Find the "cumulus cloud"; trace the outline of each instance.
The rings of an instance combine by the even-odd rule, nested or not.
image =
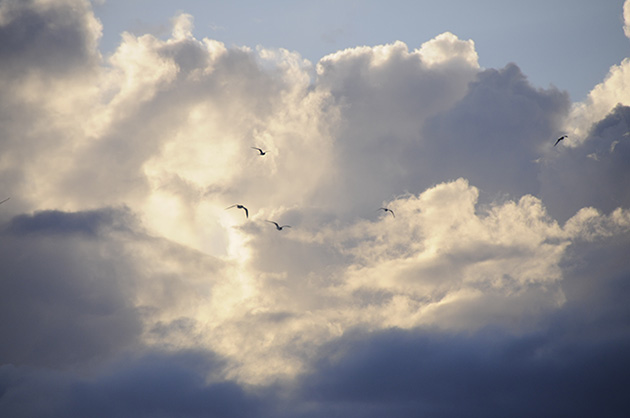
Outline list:
[[[422,166],[428,166],[422,177],[433,177],[433,182],[463,176],[492,196],[505,192],[514,198],[527,194],[537,194],[539,189],[537,160],[550,140],[562,128],[562,122],[568,111],[568,95],[553,88],[546,90],[534,88],[516,65],[510,64],[499,70],[490,69],[479,73],[476,80],[469,85],[467,95],[452,108],[431,119],[424,131],[430,143],[423,152],[433,157]],[[441,161],[450,161],[442,165]],[[440,156],[436,161],[433,156]]]
[[[466,94],[468,83],[474,80],[479,70],[472,42],[462,41],[447,33],[425,44],[419,49],[412,51],[402,42],[374,47],[363,47],[345,50],[325,57],[318,63],[318,87],[327,89],[338,106],[341,119],[335,131],[335,158],[339,172],[334,178],[334,184],[326,184],[325,197],[334,199],[337,210],[361,211],[363,207],[377,207],[383,199],[389,199],[406,192],[418,192],[431,184],[421,179],[422,173],[411,171],[424,164],[423,145],[426,140],[421,133],[426,121],[440,112],[450,108]],[[352,193],[361,189],[364,193]]]
[[[0,414],[16,416],[109,416],[113,415],[224,416],[461,416],[473,410],[478,416],[536,414],[544,409],[523,409],[525,401],[547,406],[551,398],[558,416],[590,411],[605,398],[612,409],[621,406],[616,377],[629,369],[622,350],[627,347],[626,264],[630,227],[628,180],[629,109],[624,105],[625,61],[581,104],[572,104],[564,91],[534,87],[515,63],[496,70],[480,68],[474,43],[447,32],[414,48],[400,42],[341,50],[312,64],[292,50],[227,46],[215,40],[194,38],[192,15],[175,15],[170,37],[123,33],[117,50],[103,58],[97,49],[101,28],[86,0],[7,1],[0,6],[0,83],[6,93],[0,97],[0,189],[12,199],[0,205],[0,244],[3,273],[0,280],[0,332],[7,343],[0,344]],[[585,379],[602,359],[608,359],[593,380]],[[555,148],[552,141],[565,131],[571,138]],[[228,209],[233,204],[246,205],[250,214]],[[292,226],[279,232],[268,220]],[[462,406],[452,410],[453,396]]]
[[[2,235],[2,260],[6,267],[6,273],[0,283],[2,290],[2,333],[13,343],[1,346],[3,362],[18,365],[33,365],[62,368],[103,361],[139,343],[144,332],[153,335],[159,327],[161,335],[168,335],[172,323],[177,321],[182,308],[196,310],[196,302],[211,297],[214,276],[223,267],[221,262],[164,240],[147,235],[127,210],[104,209],[72,213],[56,211],[46,211],[16,216],[6,225]]]
[[[551,213],[559,220],[567,219],[584,207],[593,207],[607,214],[619,207],[630,208],[630,194],[626,186],[630,180],[627,165],[630,142],[630,107],[618,105],[606,117],[592,126],[589,134],[581,146],[576,148],[564,147],[546,155],[540,172],[541,184],[541,195]]]
[[[567,143],[572,144],[581,143],[589,134],[590,127],[602,119],[618,105],[630,105],[630,87],[628,82],[630,69],[630,60],[627,58],[620,63],[611,67],[608,74],[603,82],[594,87],[583,102],[575,103],[570,116],[567,130],[573,134],[573,138]],[[630,3],[626,0],[623,5],[624,33],[630,38]]]
[[[619,64],[611,67],[608,74],[603,82],[597,85],[588,95],[584,102],[574,104],[569,120],[568,129],[574,139],[566,142],[570,144],[581,142],[589,133],[591,126],[602,119],[618,105],[626,105],[630,104],[630,97],[629,95],[630,87],[628,83],[630,67],[630,59],[626,58]]]

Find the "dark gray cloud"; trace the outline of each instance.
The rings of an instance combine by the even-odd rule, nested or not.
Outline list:
[[[54,234],[67,235],[78,234],[96,238],[103,228],[126,229],[128,224],[133,222],[133,218],[131,214],[128,210],[119,210],[108,208],[100,210],[95,210],[72,213],[54,210],[39,211],[32,215],[25,214],[16,216],[10,220],[4,229],[4,232],[16,236],[35,234],[54,235]]]
[[[96,377],[83,377],[64,372],[56,372],[43,369],[36,372],[29,368],[7,365],[0,367],[0,412],[3,416],[20,417],[36,416],[41,417],[136,417],[141,416],[164,417],[243,417],[262,416],[264,402],[259,396],[251,394],[234,382],[211,378],[224,367],[219,358],[207,352],[191,352],[181,351],[176,354],[153,352],[112,363],[101,369]]]
[[[612,240],[575,243],[562,268],[572,277],[564,285],[567,300],[561,309],[546,318],[537,330],[519,333],[497,328],[487,328],[474,332],[453,333],[431,329],[391,329],[373,332],[357,329],[319,348],[307,372],[296,378],[260,386],[245,385],[222,377],[229,363],[211,352],[183,350],[170,354],[154,351],[142,354],[129,353],[125,359],[107,363],[87,376],[41,368],[7,365],[0,367],[0,413],[9,416],[92,416],[245,417],[249,416],[319,418],[334,416],[355,417],[412,417],[425,415],[443,418],[486,416],[622,417],[627,414],[627,377],[630,372],[630,332],[625,325],[630,318],[628,305],[630,268],[622,261],[630,248],[627,233]]]
[[[32,0],[4,0],[0,11],[0,82],[5,82],[10,77],[19,77],[33,75],[28,72],[41,72],[37,75],[62,76],[75,72],[80,68],[86,70],[86,63],[93,63],[99,56],[95,49],[100,33],[99,24],[89,12],[89,4],[82,2],[49,4]]]
[[[313,365],[314,373],[303,377],[298,390],[300,399],[312,402],[318,412],[296,416],[335,416],[364,417],[391,416],[408,417],[425,415],[434,417],[501,416],[529,417],[534,416],[578,417],[599,416],[620,417],[627,414],[626,394],[628,389],[627,378],[630,368],[627,352],[630,347],[630,332],[626,326],[630,318],[630,310],[627,301],[630,296],[630,266],[624,262],[630,247],[630,235],[626,232],[611,240],[579,241],[572,245],[562,267],[567,277],[562,286],[567,299],[561,309],[546,317],[536,331],[520,333],[505,329],[486,328],[476,332],[454,334],[436,330],[406,330],[394,329],[373,333],[351,332],[322,348],[317,361]]]
[[[12,364],[3,364],[0,368],[0,413],[6,416],[21,417],[53,417],[63,415],[68,409],[69,398],[68,393],[75,378],[65,373],[55,370],[40,368],[16,366]]]
[[[67,367],[101,359],[135,343],[141,329],[138,312],[131,302],[129,283],[125,283],[126,277],[137,275],[133,262],[117,249],[124,242],[110,235],[119,226],[125,224],[130,228],[128,211],[106,209],[83,213],[43,212],[33,215],[20,215],[10,221],[0,236],[2,275],[0,282],[0,332],[7,343],[0,345],[0,363],[54,367]]]
[[[159,314],[211,290],[213,283],[199,284],[196,279],[201,275],[215,274],[219,265],[213,259],[164,240],[148,236],[128,209],[105,209],[71,213],[56,211],[45,211],[30,215],[18,215],[5,225],[0,236],[0,259],[4,269],[0,279],[0,332],[7,343],[0,344],[0,363],[55,368],[64,368],[99,363],[139,344],[142,332],[158,323],[153,334],[158,337],[178,332],[179,318],[163,320]],[[167,271],[171,263],[181,263],[180,267],[188,271],[182,278]],[[146,291],[153,299],[137,304]],[[192,320],[188,320],[186,331],[190,332]]]
[[[151,354],[134,361],[125,362],[117,366],[102,378],[80,382],[75,387],[72,394],[72,402],[70,411],[73,416],[144,416],[167,417],[245,417],[258,415],[261,402],[234,382],[226,381],[208,381],[215,369],[220,371],[222,364],[210,353],[180,352],[174,355],[162,354]]]
[[[415,416],[424,415],[440,417],[486,416],[491,417],[512,416],[519,417],[542,416],[623,416],[626,409],[624,399],[627,388],[624,377],[630,370],[630,363],[624,353],[630,348],[629,335],[595,342],[576,341],[565,335],[559,338],[557,333],[567,331],[553,328],[544,333],[517,337],[489,331],[470,336],[398,331],[394,330],[367,337],[349,338],[327,353],[316,374],[307,378],[302,388],[305,398],[322,405],[322,410],[350,416]]]

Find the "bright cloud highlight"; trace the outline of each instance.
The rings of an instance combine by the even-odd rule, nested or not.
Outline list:
[[[0,253],[4,272],[0,281],[0,372],[0,416],[136,416],[146,414],[177,416],[464,416],[467,410],[481,416],[519,416],[526,402],[559,399],[548,411],[557,416],[575,413],[568,399],[576,395],[583,411],[593,412],[604,394],[584,380],[601,359],[604,372],[591,381],[609,391],[611,408],[617,408],[623,393],[614,370],[629,371],[624,349],[630,348],[626,299],[630,272],[625,255],[630,245],[630,117],[627,62],[619,63],[582,103],[571,103],[566,92],[532,86],[515,63],[499,69],[480,68],[474,42],[446,31],[416,48],[401,42],[344,49],[312,63],[291,50],[229,46],[193,35],[193,16],[183,13],[173,17],[170,36],[122,34],[117,50],[104,57],[97,48],[102,29],[87,0],[7,1],[0,4],[0,144],[0,198],[12,197],[0,205]],[[480,397],[467,395],[455,380],[478,383]],[[534,387],[539,381],[561,382],[542,393]],[[465,404],[453,411],[451,389]],[[438,385],[432,388],[417,379],[426,374]],[[570,137],[554,148],[554,139],[567,131]],[[278,231],[270,221],[291,226]]]

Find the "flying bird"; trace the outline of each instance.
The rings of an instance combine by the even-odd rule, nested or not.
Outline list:
[[[262,156],[266,154],[267,153],[260,148],[255,147],[251,147],[251,148],[259,151],[259,155]]]
[[[287,228],[291,228],[291,226],[289,225],[285,225],[281,226],[277,223],[273,221],[266,220],[267,222],[272,223],[275,225],[277,230],[280,231],[284,228],[287,227]]]
[[[239,209],[243,209],[245,211],[246,217],[247,219],[248,217],[248,210],[245,206],[238,204],[236,204],[231,206],[227,208],[226,209],[226,210],[231,208],[236,207]]]
[[[381,210],[382,210],[386,212],[390,212],[395,219],[395,216],[394,211],[388,208],[382,207],[378,209]]]
[[[9,197],[5,199],[1,201],[0,200],[0,204],[1,204],[9,200],[11,198]]]
[[[554,147],[561,141],[568,137],[568,135],[562,135],[562,136],[558,138],[554,145]]]

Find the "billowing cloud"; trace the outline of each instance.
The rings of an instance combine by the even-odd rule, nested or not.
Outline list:
[[[335,131],[335,164],[336,175],[319,198],[334,199],[329,205],[334,205],[337,211],[346,210],[363,213],[364,207],[377,207],[382,201],[406,192],[418,192],[433,184],[421,178],[424,172],[413,172],[424,164],[426,157],[422,154],[426,140],[421,132],[427,120],[440,112],[450,108],[466,94],[468,83],[474,80],[479,70],[473,42],[460,40],[450,33],[446,33],[426,43],[419,49],[410,52],[403,42],[373,47],[363,47],[345,50],[325,57],[318,63],[318,87],[329,90],[340,113],[340,120]]]
[[[103,211],[75,214],[53,211],[47,211],[32,216],[24,215],[17,216],[9,223],[2,236],[2,260],[6,268],[0,285],[2,289],[2,309],[1,332],[12,344],[3,344],[1,353],[4,363],[53,367],[70,366],[106,356],[134,343],[141,329],[135,309],[125,295],[130,284],[125,278],[134,276],[129,270],[129,265],[115,255],[114,246],[102,237],[115,232],[117,228],[110,229],[114,218],[124,217],[125,213]],[[98,256],[102,252],[113,252],[112,256]]]
[[[163,239],[147,235],[127,209],[104,209],[72,213],[57,211],[45,211],[16,216],[6,225],[2,235],[2,260],[7,270],[2,281],[2,333],[13,343],[2,346],[2,357],[5,363],[62,367],[105,360],[139,343],[143,333],[165,335],[174,331],[172,325],[183,322],[179,316],[181,309],[198,309],[195,302],[211,297],[213,283],[224,265],[219,261]]]
[[[342,50],[312,64],[292,50],[234,47],[194,36],[192,15],[175,15],[169,37],[123,33],[118,48],[106,58],[97,50],[101,27],[86,0],[3,1],[0,12],[0,82],[6,93],[0,97],[0,199],[12,197],[0,206],[0,334],[0,416],[285,416],[289,417],[354,416],[509,416],[598,414],[597,405],[606,404],[614,414],[621,405],[620,377],[628,372],[627,254],[630,233],[629,136],[625,60],[581,103],[571,103],[566,92],[533,86],[515,63],[498,69],[480,67],[474,43],[447,32],[414,48],[400,42]],[[554,139],[568,131],[569,138],[554,148]],[[280,232],[270,221],[290,226]],[[248,217],[233,204],[248,207]]]
[[[603,82],[594,87],[583,102],[575,103],[569,119],[569,124],[566,131],[573,133],[573,138],[567,143],[572,144],[576,144],[582,141],[588,136],[591,126],[598,122],[619,105],[630,105],[630,84],[629,86],[630,59],[626,58],[620,64],[611,66],[608,74]],[[624,32],[630,39],[630,2],[626,0],[623,6]]]
[[[516,65],[510,64],[500,70],[489,69],[479,73],[477,79],[469,85],[468,94],[451,109],[438,115],[429,122],[424,132],[430,142],[424,151],[428,161],[422,166],[428,166],[422,177],[433,177],[433,182],[464,176],[491,196],[506,193],[514,198],[527,194],[537,194],[539,188],[537,160],[549,142],[560,129],[569,107],[567,94],[552,88],[547,90],[533,88]],[[432,156],[440,156],[437,160]],[[441,163],[449,160],[448,164]]]
[[[600,121],[592,126],[588,136],[580,147],[563,147],[550,152],[542,163],[540,175],[541,181],[541,195],[551,213],[558,219],[565,220],[584,207],[594,207],[605,213],[609,213],[619,207],[630,208],[630,192],[627,186],[630,176],[626,163],[630,155],[630,107],[619,105]]]
[[[571,138],[576,138],[566,142],[570,144],[581,142],[586,137],[591,126],[602,119],[618,105],[626,105],[630,104],[630,99],[628,82],[630,67],[630,59],[625,58],[620,64],[611,67],[605,80],[594,88],[583,102],[575,104],[569,119],[569,124],[567,131],[571,134]]]

